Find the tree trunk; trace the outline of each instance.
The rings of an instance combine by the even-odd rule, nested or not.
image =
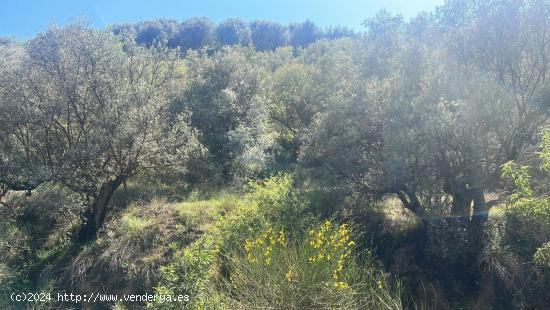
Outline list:
[[[488,216],[488,213],[489,209],[487,205],[482,191],[480,190],[473,190],[472,193],[473,200],[474,204],[473,213],[473,219],[478,219],[482,221],[483,222],[485,222]]]
[[[451,194],[453,199],[451,213],[459,222],[465,225],[470,225],[471,215],[471,209],[473,198],[472,194],[472,190],[463,185],[459,186],[455,185],[452,190]]]
[[[421,207],[420,203],[414,192],[401,190],[397,190],[396,193],[398,197],[402,202],[405,208],[406,208],[412,211],[413,213],[418,215],[418,213]]]
[[[420,211],[421,207],[421,204],[418,198],[414,192],[410,191],[406,191],[406,192],[410,199],[411,211],[416,214]]]
[[[452,207],[452,212],[451,210],[452,215],[467,219],[469,222],[470,215],[470,211],[472,199],[467,190],[460,189],[451,194],[453,198]]]
[[[470,224],[470,238],[472,242],[472,246],[480,250],[482,249],[484,240],[483,227],[488,218],[488,212],[489,208],[486,202],[482,191],[478,190],[472,190],[473,203],[473,213],[472,218]]]
[[[125,181],[126,177],[124,176],[118,176],[117,178],[102,185],[97,195],[95,195],[91,204],[86,210],[84,214],[84,222],[77,235],[77,240],[80,245],[85,244],[96,239],[98,231],[102,227],[107,211],[109,203],[115,190]]]

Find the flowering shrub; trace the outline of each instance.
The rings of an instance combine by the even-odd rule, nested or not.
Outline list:
[[[161,275],[160,285],[156,286],[156,292],[166,294],[188,294],[192,298],[185,307],[207,309],[249,309],[253,308],[310,309],[328,308],[402,309],[401,294],[376,264],[370,252],[357,253],[352,228],[349,224],[337,223],[332,220],[321,222],[313,215],[303,215],[302,210],[308,205],[291,190],[291,178],[284,176],[279,176],[254,185],[254,191],[244,196],[242,205],[225,216],[221,216],[206,234],[184,249],[176,249],[171,262],[160,269]],[[171,308],[175,305],[161,304],[149,304],[151,308],[160,309]]]
[[[259,236],[253,240],[247,239],[244,244],[247,259],[251,262],[257,263],[260,258],[265,264],[270,265],[271,263],[271,257],[274,247],[284,247],[286,244],[286,240],[284,231],[282,230],[275,232],[271,226],[266,231]]]
[[[367,308],[386,309],[400,309],[401,305],[399,294],[391,287],[390,282],[375,264],[369,251],[362,254],[354,253],[355,243],[349,224],[340,224],[327,220],[312,227],[305,236],[297,240],[288,240],[284,230],[270,226],[256,236],[245,239],[242,253],[235,253],[230,260],[229,280],[226,286],[228,296],[233,296],[236,308],[261,307],[288,307],[297,309],[306,308],[356,308],[367,305]]]
[[[325,281],[325,286],[333,285],[338,288],[346,288],[349,283],[342,281],[343,273],[343,269],[352,252],[355,242],[351,240],[350,235],[349,224],[334,225],[330,220],[326,220],[319,228],[310,230],[307,244],[310,246],[313,253],[308,258],[308,262],[315,264],[325,264],[329,266],[332,271],[332,282]]]

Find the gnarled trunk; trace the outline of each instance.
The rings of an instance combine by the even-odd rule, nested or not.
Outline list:
[[[452,212],[453,216],[458,216],[472,222],[473,223],[482,224],[486,221],[488,214],[488,208],[484,196],[483,191],[479,189],[473,189],[461,188],[455,190],[452,194],[453,197]]]
[[[452,195],[453,199],[451,212],[453,216],[457,217],[461,222],[465,223],[469,222],[470,218],[472,198],[468,190],[464,188],[454,188]]]
[[[488,207],[486,202],[482,191],[478,190],[473,190],[472,192],[473,206],[473,211],[472,220],[477,220],[483,222],[481,223],[485,222],[488,216],[489,207]]]
[[[406,208],[410,210],[417,215],[421,208],[421,206],[420,202],[415,193],[409,190],[397,190],[396,193],[398,197],[402,202],[405,207]]]
[[[91,205],[86,210],[84,214],[84,222],[77,235],[77,240],[80,245],[85,244],[96,239],[98,231],[103,225],[108,208],[109,203],[116,189],[126,180],[126,176],[118,176],[117,178],[102,185],[97,195],[94,196]]]
[[[484,236],[483,232],[484,224],[487,221],[489,208],[486,202],[482,191],[478,190],[472,190],[473,206],[473,212],[469,228],[470,232],[470,237],[472,244],[474,248],[480,251],[483,246],[483,240]]]

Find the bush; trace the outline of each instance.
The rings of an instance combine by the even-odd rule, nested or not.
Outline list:
[[[544,244],[539,248],[538,248],[534,256],[534,260],[537,265],[544,267],[550,267],[550,242],[548,242]]]
[[[299,236],[305,234],[308,228],[315,219],[317,215],[307,212],[310,203],[300,192],[293,188],[293,179],[291,175],[281,174],[261,181],[251,182],[248,185],[248,192],[243,198],[247,207],[241,208],[230,216],[223,219],[217,224],[223,238],[223,248],[229,250],[240,247],[244,239],[257,235],[261,231],[267,228],[268,224],[280,227],[290,234]]]
[[[305,238],[294,240],[287,240],[284,230],[277,229],[270,227],[255,238],[245,240],[244,251],[234,253],[230,260],[230,269],[229,280],[224,283],[223,288],[227,296],[231,296],[232,308],[265,308],[269,307],[291,309],[317,309],[321,308],[356,309],[360,308],[375,309],[402,309],[401,298],[385,274],[379,271],[369,251],[360,256],[353,252],[355,243],[352,239],[348,224],[336,224],[329,220],[311,229]]]
[[[199,306],[203,308],[213,307],[217,309],[223,304],[227,305],[225,292],[219,290],[219,285],[227,278],[231,263],[231,254],[241,250],[244,241],[255,236],[270,225],[275,225],[299,235],[305,233],[307,225],[303,223],[310,221],[314,217],[303,214],[304,210],[307,206],[307,202],[299,197],[298,193],[292,188],[292,178],[287,175],[279,175],[262,181],[254,182],[249,184],[247,193],[238,198],[230,196],[204,201],[198,201],[188,202],[178,205],[180,212],[200,218],[200,214],[206,205],[219,211],[219,216],[209,219],[208,233],[188,247],[177,250],[171,258],[169,263],[161,267],[161,278],[156,290],[160,292],[171,292],[175,294],[188,294],[193,297],[188,307]],[[152,304],[153,308],[162,308],[171,307],[170,305]]]
[[[513,162],[508,162],[502,166],[502,173],[505,179],[510,181],[511,191],[507,198],[506,203],[492,209],[489,215],[489,220],[486,225],[487,241],[479,260],[486,272],[497,280],[499,285],[505,289],[501,294],[507,293],[511,295],[516,306],[535,308],[545,308],[550,301],[546,293],[550,287],[550,273],[548,268],[550,260],[549,250],[550,212],[550,199],[546,193],[550,168],[550,130],[546,129],[542,133],[542,138],[539,150],[530,165],[523,165]]]
[[[159,268],[160,277],[154,291],[160,294],[180,295],[190,295],[190,301],[185,306],[189,308],[218,309],[223,305],[224,296],[218,294],[213,287],[213,280],[218,277],[221,248],[230,244],[233,237],[251,227],[251,222],[259,218],[253,216],[258,206],[246,197],[239,197],[226,195],[221,197],[200,201],[191,201],[177,204],[176,208],[181,222],[200,231],[201,235],[192,243],[186,246],[174,243],[170,245],[174,251],[167,262]],[[166,303],[155,302],[147,305],[155,309],[180,309],[181,305]]]
[[[0,271],[0,307],[10,305],[8,293],[16,292],[33,291],[47,292],[51,290],[55,279],[49,279],[49,273],[56,264],[57,260],[71,244],[71,235],[80,223],[80,213],[82,202],[77,195],[63,187],[53,184],[46,184],[34,190],[31,196],[16,192],[11,193],[6,202],[5,208],[0,208]],[[24,306],[33,307],[32,303]]]
[[[354,236],[348,224],[338,224],[331,220],[319,222],[319,217],[309,212],[309,203],[293,186],[292,176],[281,175],[249,184],[249,192],[238,199],[215,200],[218,209],[225,209],[215,221],[215,225],[210,225],[206,234],[189,246],[176,250],[168,263],[160,268],[160,281],[154,290],[163,294],[186,294],[192,297],[186,308],[221,309],[276,307],[283,308],[358,308],[401,309],[402,305],[399,284],[394,284],[376,263],[370,251],[356,253]],[[186,202],[183,210],[210,203],[211,201]],[[171,304],[151,303],[149,307],[164,309],[179,306]],[[195,214],[201,209],[187,211]]]
[[[220,304],[215,297],[215,292],[210,286],[211,280],[215,275],[215,261],[219,252],[219,243],[211,236],[205,236],[190,246],[175,252],[170,263],[160,268],[161,276],[160,284],[155,288],[155,292],[159,294],[172,295],[187,295],[191,298],[186,307],[193,308],[217,309],[213,305]],[[154,302],[148,306],[157,309],[179,309],[183,306],[175,304]]]

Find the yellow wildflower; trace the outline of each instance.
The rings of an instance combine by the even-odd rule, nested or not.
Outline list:
[[[336,288],[344,288],[348,287],[347,283],[342,281],[338,281],[340,282],[335,282],[334,285]]]
[[[285,274],[285,278],[286,278],[288,282],[292,282],[292,281],[296,275],[291,269]]]

